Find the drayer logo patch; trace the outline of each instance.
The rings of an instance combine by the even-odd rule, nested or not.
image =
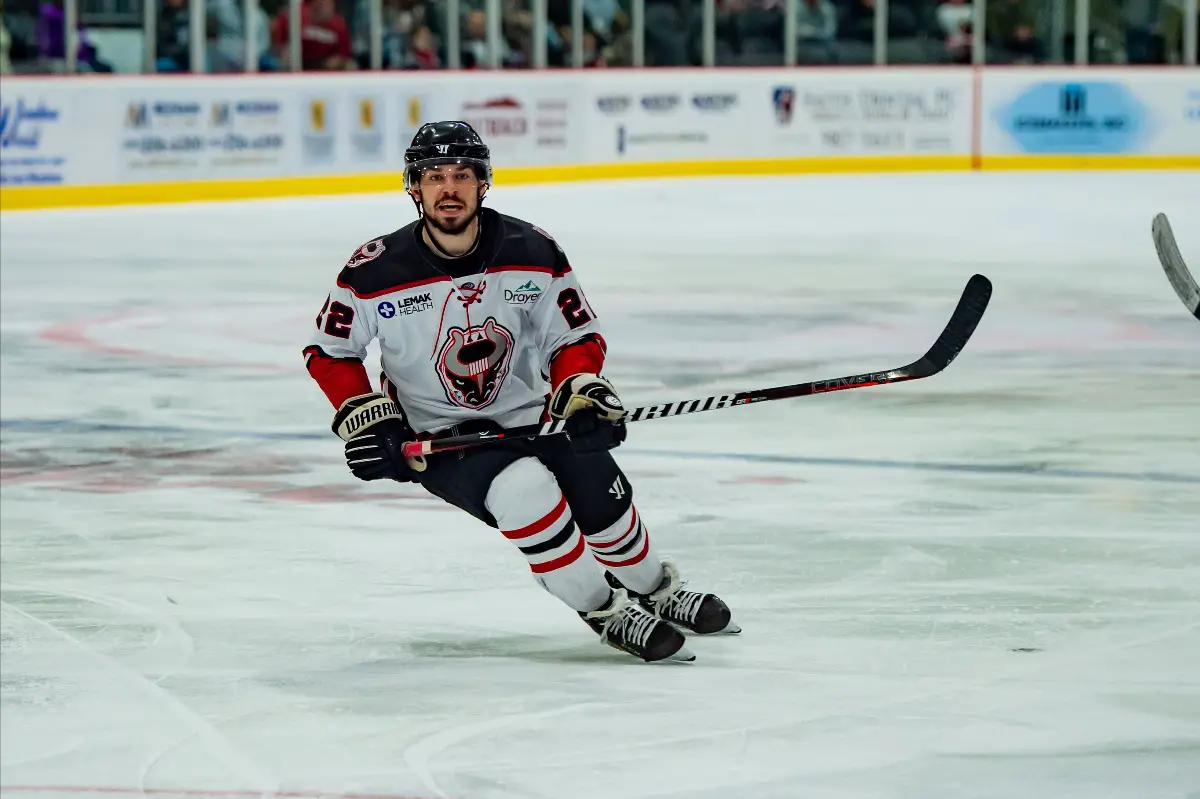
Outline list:
[[[541,296],[542,289],[531,279],[515,289],[504,289],[504,300],[511,304],[522,305],[531,303],[535,301]]]
[[[1124,83],[1114,81],[1056,82],[1036,83],[999,111],[997,121],[1023,152],[1034,153],[1114,154],[1135,151],[1141,146],[1151,124],[1148,112]]]

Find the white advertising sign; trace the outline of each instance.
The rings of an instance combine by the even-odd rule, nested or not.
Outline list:
[[[116,134],[111,140],[116,151],[110,155],[118,170],[119,179],[131,182],[273,176],[282,174],[291,166],[287,151],[294,136],[287,130],[290,110],[279,92],[245,90],[217,91],[206,87],[165,89],[123,89],[110,94],[108,115],[116,120]]]
[[[583,161],[582,128],[578,107],[584,84],[581,80],[531,80],[520,81],[508,80],[498,83],[492,81],[459,83],[443,96],[454,99],[451,103],[440,102],[445,111],[440,118],[464,120],[473,126],[491,149],[494,162],[506,166],[525,166],[578,163]]]
[[[87,178],[87,165],[81,156],[81,132],[90,128],[89,110],[83,102],[84,91],[58,83],[41,83],[37,81],[18,81],[7,78],[0,84],[0,186],[50,186],[84,182]]]
[[[969,71],[937,69],[897,69],[861,71],[756,70],[739,73],[678,72],[631,81],[628,75],[590,76],[588,161],[662,161],[710,158],[769,158],[876,155],[969,154],[971,145],[971,79]]]
[[[462,118],[476,127],[491,148],[496,167],[772,159],[830,159],[858,157],[968,156],[979,141],[982,155],[1105,154],[1200,154],[1200,71],[1173,68],[983,69],[980,108],[974,108],[976,73],[969,68],[890,67],[861,69],[649,70],[535,72],[315,74],[226,77],[110,76],[102,80],[67,77],[6,78],[0,88],[0,185],[10,187],[221,180],[402,171],[404,150],[422,122]]]
[[[770,87],[771,118],[770,154],[782,156],[968,155],[971,150],[971,80],[969,72],[958,70],[916,70],[900,69],[849,73],[825,71],[815,74],[792,73],[793,79]]]
[[[588,133],[587,162],[687,160],[728,157],[747,157],[747,135],[752,133],[754,108],[746,105],[745,79],[727,74],[710,76],[685,73],[659,74],[649,73],[638,80],[630,80],[628,75],[590,75],[585,113]]]
[[[1034,72],[1014,71],[984,72],[982,100],[982,149],[985,154],[1065,155],[1200,154],[1200,72],[1191,68],[1145,69],[1090,68],[1086,71],[1045,69]]]

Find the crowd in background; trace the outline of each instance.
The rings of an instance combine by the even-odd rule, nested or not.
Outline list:
[[[1180,59],[1183,0],[1093,0],[1088,47],[1090,63],[1174,63]],[[889,0],[887,19],[889,63],[969,63],[974,37],[972,0]],[[989,0],[985,44],[988,63],[1038,63],[1052,60],[1055,51],[1069,62],[1074,56],[1073,0]],[[865,64],[873,61],[875,0],[798,0],[796,15],[797,59],[800,64]],[[368,0],[303,0],[301,59],[304,70],[366,69],[371,65]],[[62,72],[65,42],[62,0],[1,0],[0,67],[4,72]],[[716,0],[716,65],[781,65],[784,61],[784,6],[782,0]],[[447,65],[445,0],[383,0],[382,56],[384,69],[438,69]],[[686,66],[702,64],[702,8],[700,0],[645,0],[645,62],[647,66]],[[629,0],[584,0],[583,65],[589,67],[630,64],[632,56]],[[203,40],[205,72],[241,72],[245,63],[244,15],[240,0],[208,0]],[[188,0],[139,0],[157,3],[155,69],[159,72],[189,72],[192,41]],[[287,0],[261,0],[252,45],[259,71],[274,71],[289,65]],[[501,0],[502,19],[499,62],[506,69],[532,65],[534,24],[529,0]],[[483,0],[460,0],[460,62],[463,68],[481,68],[492,62]],[[94,43],[106,28],[122,27],[109,16],[102,24],[88,19],[96,0],[81,0],[78,61],[80,71],[113,72],[105,51]],[[570,0],[547,0],[547,64],[552,67],[572,66]],[[1051,18],[1060,2],[1059,17],[1065,23],[1064,38],[1053,47]],[[122,23],[131,32],[142,28],[139,9]]]

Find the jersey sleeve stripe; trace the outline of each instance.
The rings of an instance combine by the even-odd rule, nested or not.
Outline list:
[[[320,346],[315,345],[311,345],[303,349],[304,359],[306,368],[308,368],[313,358],[318,357],[330,361],[341,361],[353,363],[362,363],[358,358],[352,357],[334,357],[325,352]]]
[[[487,272],[494,273],[513,271],[522,271],[543,273],[548,274],[554,277],[560,277],[571,271],[569,265],[563,269],[558,269],[546,266],[524,265],[505,265],[488,268]]]
[[[373,299],[388,294],[407,290],[438,282],[448,282],[452,279],[447,276],[436,276],[427,279],[394,285],[380,290],[369,292],[361,292],[341,277],[337,279],[337,285],[348,290],[358,299]]]
[[[355,358],[337,358],[329,356],[319,346],[311,346],[304,349],[306,368],[310,375],[318,384],[334,408],[340,408],[347,398],[373,392],[363,362]]]

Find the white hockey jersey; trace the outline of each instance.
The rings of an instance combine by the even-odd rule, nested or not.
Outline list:
[[[540,421],[546,403],[551,360],[562,347],[592,337],[604,346],[594,311],[590,307],[562,249],[549,235],[529,223],[483,208],[480,213],[482,229],[476,251],[457,260],[438,256],[422,239],[419,221],[360,247],[340,273],[318,316],[304,357],[313,375],[313,359],[364,361],[371,340],[379,340],[383,374],[416,433],[435,433],[468,420],[490,419],[506,428]]]

